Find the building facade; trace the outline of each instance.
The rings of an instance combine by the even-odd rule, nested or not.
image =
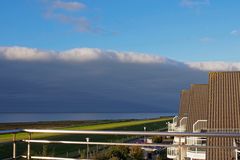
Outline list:
[[[174,117],[174,122],[168,124],[169,128],[169,132],[223,132],[225,133],[240,132],[240,72],[209,72],[209,80],[208,84],[197,84],[191,85],[190,90],[185,90],[181,92],[179,113],[178,117]],[[180,160],[238,160],[239,155],[239,151],[235,149],[198,149],[194,147],[190,147],[186,149],[181,149],[178,147],[169,147],[167,151],[167,157],[171,159]],[[232,138],[217,138],[195,137],[189,137],[180,141],[178,137],[174,137],[173,144],[178,144],[180,143],[189,145],[200,146],[240,146],[240,140]],[[182,120],[185,123],[181,124]]]

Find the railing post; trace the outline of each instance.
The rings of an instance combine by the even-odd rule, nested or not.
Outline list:
[[[89,144],[87,142],[87,159],[89,159]],[[90,138],[89,139],[87,136],[86,141],[89,142]]]
[[[16,159],[16,134],[13,134],[13,154],[12,158],[15,159]]]
[[[144,135],[144,143],[146,143],[146,135]],[[146,132],[146,128],[147,129],[144,125],[144,132]]]
[[[30,160],[31,158],[31,149],[30,142],[28,140],[27,149],[27,159]],[[29,138],[27,139],[31,140],[31,133],[29,133]]]

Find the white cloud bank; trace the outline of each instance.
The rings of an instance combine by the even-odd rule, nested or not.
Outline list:
[[[108,61],[113,61],[125,63],[173,63],[175,62],[171,60],[164,57],[146,54],[131,52],[123,52],[103,50],[95,48],[78,48],[65,51],[61,52],[43,51],[42,50],[23,47],[19,47],[15,46],[16,47],[0,47],[0,59],[13,60],[30,61],[34,61],[39,60],[37,61],[56,60],[69,61],[76,62],[80,62],[95,61],[99,60]]]
[[[207,71],[212,70],[240,70],[240,63],[214,62],[195,62],[185,63],[172,60],[164,57],[153,55],[140,53],[103,50],[95,48],[78,48],[59,52],[42,50],[17,46],[15,47],[0,47],[0,89],[0,110],[3,112],[68,112],[159,112],[177,112],[179,101],[179,93],[182,89],[186,89],[193,83],[207,83]]]
[[[215,61],[211,62],[191,62],[185,63],[191,68],[198,69],[204,71],[240,71],[240,62],[230,62],[218,61]]]
[[[27,48],[23,47],[0,47],[0,57],[1,59],[12,60],[22,60],[27,61],[42,60],[46,60],[50,59],[50,54],[46,52],[38,50],[38,49]]]
[[[161,56],[147,54],[132,52],[124,52],[108,50],[103,50],[95,48],[77,48],[64,51],[60,52],[48,51],[38,50],[40,49],[21,47],[16,46],[14,47],[0,47],[0,59],[8,60],[29,61],[56,61],[73,62],[77,63],[95,61],[104,61],[124,63],[130,63],[151,64],[155,64],[153,63],[161,64],[184,65],[190,68],[205,71],[233,71],[240,70],[240,62],[228,62],[220,61],[198,62],[183,62],[185,63],[175,61]]]

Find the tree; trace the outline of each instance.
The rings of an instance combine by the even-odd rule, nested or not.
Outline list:
[[[133,146],[135,147],[130,147],[129,156],[131,160],[143,160],[143,158],[144,160],[143,155],[144,157],[142,149],[139,147],[137,147]]]
[[[120,159],[121,160],[127,160],[129,156],[128,157],[129,152],[129,148],[125,146],[113,146],[115,147],[110,147],[107,153],[107,155],[111,158],[116,157]]]
[[[94,159],[97,160],[142,160],[144,159],[143,152],[140,147],[136,147],[118,146],[113,146],[115,147],[110,147],[106,150],[108,151],[98,153],[95,157]]]

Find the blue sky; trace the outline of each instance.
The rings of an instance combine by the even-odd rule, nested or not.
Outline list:
[[[239,8],[240,4],[240,0],[225,1],[227,0],[124,0],[113,1],[107,0],[74,0],[70,1],[58,0],[1,0],[0,5],[0,46],[21,46],[46,50],[52,50],[61,51],[73,48],[80,48],[84,47],[106,49],[121,51],[127,51],[140,52],[159,55],[182,61],[240,61],[240,12]]]

